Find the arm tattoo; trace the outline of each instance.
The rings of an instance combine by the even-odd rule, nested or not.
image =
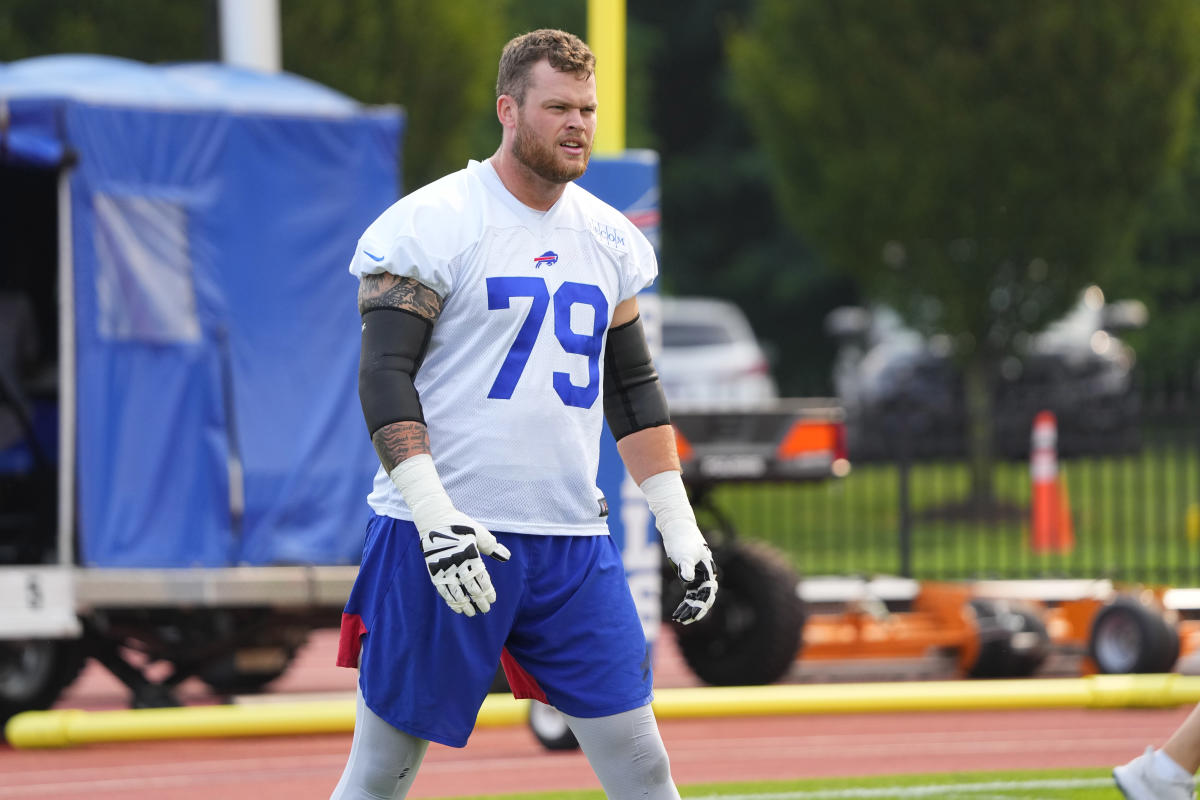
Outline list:
[[[443,300],[435,292],[414,279],[386,273],[363,275],[360,281],[358,300],[360,314],[364,314],[368,311],[381,308],[399,309],[413,313],[431,321],[436,321],[442,310]]]
[[[435,322],[442,310],[443,300],[433,291],[416,280],[384,272],[361,277],[358,298],[360,314],[379,308],[403,310]],[[422,423],[411,420],[388,424],[374,433],[372,443],[383,467],[388,474],[401,462],[414,455],[430,452],[427,427]]]
[[[429,440],[426,425],[415,421],[402,421],[389,424],[375,432],[372,438],[372,444],[386,472],[390,473],[401,462],[412,456],[430,452]]]

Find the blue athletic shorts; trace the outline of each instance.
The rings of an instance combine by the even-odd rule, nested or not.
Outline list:
[[[502,648],[537,685],[530,697],[543,693],[546,701],[573,717],[599,717],[623,712],[651,703],[653,678],[646,640],[633,602],[618,549],[610,536],[557,536],[493,532],[513,555],[507,564],[484,558],[498,597],[489,612],[469,617],[452,612],[431,584],[414,524],[378,514],[369,522],[362,563],[343,616],[338,664],[359,667],[359,684],[368,707],[391,725],[418,737],[458,748],[465,745],[500,662]]]

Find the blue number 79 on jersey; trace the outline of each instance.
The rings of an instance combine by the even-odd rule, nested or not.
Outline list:
[[[558,343],[565,352],[588,358],[588,383],[584,386],[574,386],[568,373],[556,371],[551,374],[551,384],[565,405],[589,409],[598,398],[600,389],[599,364],[608,317],[608,301],[598,286],[574,282],[563,282],[551,298],[544,279],[537,277],[487,277],[488,310],[510,309],[513,297],[529,297],[532,302],[488,394],[490,399],[511,399],[536,344],[543,321],[553,298],[553,330]],[[576,304],[590,306],[594,312],[591,334],[574,332],[571,327],[571,309]]]

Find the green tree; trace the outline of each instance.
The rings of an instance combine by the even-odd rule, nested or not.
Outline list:
[[[1131,269],[1113,277],[1105,286],[1114,297],[1135,297],[1144,301],[1149,308],[1149,323],[1145,328],[1124,335],[1138,353],[1139,370],[1151,388],[1194,388],[1200,374],[1195,371],[1200,362],[1200,268],[1200,125],[1194,125],[1180,169],[1169,174],[1154,193],[1143,214],[1144,220]]]
[[[756,333],[773,352],[773,371],[785,395],[827,393],[833,353],[821,326],[825,311],[856,299],[852,280],[829,269],[782,220],[770,186],[770,159],[756,143],[745,114],[737,103],[738,86],[731,80],[725,42],[728,32],[744,22],[754,6],[753,0],[694,0],[683,15],[675,3],[631,3],[631,34],[638,26],[652,33],[645,39],[658,43],[649,53],[652,82],[646,109],[662,156],[662,278],[664,291],[675,294],[715,295],[729,298],[747,312]]]
[[[220,57],[215,2],[193,2],[187,0],[76,0],[0,0],[0,60],[7,61],[59,53],[90,53],[118,56],[147,62],[209,60]]]
[[[494,85],[500,46],[505,42],[506,4],[488,0],[458,0],[433,4],[424,0],[345,0],[333,4],[324,0],[282,0],[281,9],[284,67],[344,92],[361,101],[376,104],[400,104],[407,110],[404,152],[404,183],[410,190],[464,166],[468,158],[488,157],[492,150],[478,151],[474,135],[489,114],[494,122]]]
[[[1194,0],[1047,2],[962,3],[955,0],[891,3],[856,0],[761,0],[753,23],[730,41],[731,57],[743,104],[773,165],[774,186],[787,218],[834,266],[853,275],[870,295],[893,302],[918,326],[954,333],[965,372],[975,497],[989,497],[992,368],[1021,331],[1036,330],[1062,312],[1082,287],[1128,259],[1135,238],[1138,209],[1183,148],[1200,70],[1200,18]]]

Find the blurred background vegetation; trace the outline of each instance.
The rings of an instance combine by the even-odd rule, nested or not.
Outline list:
[[[824,316],[837,305],[889,299],[916,325],[957,335],[966,356],[1003,353],[1016,330],[1035,329],[1062,311],[1085,285],[1096,281],[1111,298],[1137,297],[1150,308],[1150,325],[1129,335],[1144,375],[1193,383],[1200,353],[1200,135],[1194,118],[1200,91],[1200,4],[1195,0],[968,3],[944,0],[889,4],[858,0],[695,0],[628,4],[628,146],[661,153],[663,290],[676,294],[724,295],[739,303],[776,356],[776,375],[785,394],[829,394],[834,343],[823,331]],[[492,152],[499,138],[493,103],[496,59],[507,38],[535,27],[561,27],[586,36],[586,0],[281,0],[284,68],[371,103],[398,104],[408,112],[403,171],[408,190]],[[217,0],[0,0],[0,61],[67,52],[101,53],[150,62],[218,59]]]

